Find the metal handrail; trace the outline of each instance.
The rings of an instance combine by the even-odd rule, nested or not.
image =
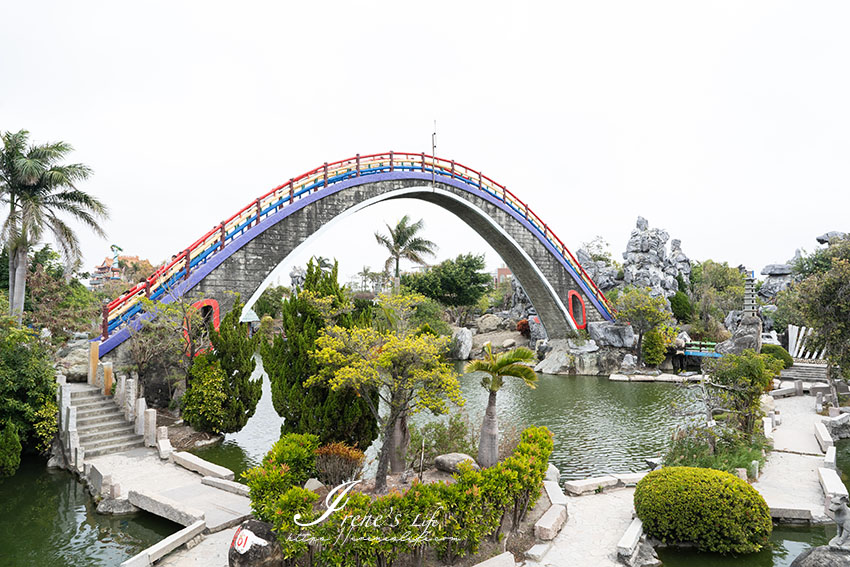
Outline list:
[[[133,318],[141,309],[140,297],[158,298],[206,261],[210,255],[220,252],[249,228],[268,216],[304,197],[351,178],[395,171],[416,171],[459,181],[499,199],[527,221],[562,257],[584,283],[608,315],[613,315],[614,310],[609,301],[570,251],[533,210],[505,187],[479,171],[455,161],[427,155],[423,153],[389,152],[376,154],[363,155],[324,164],[272,189],[220,223],[172,258],[170,262],[159,268],[149,277],[103,307],[103,339]]]

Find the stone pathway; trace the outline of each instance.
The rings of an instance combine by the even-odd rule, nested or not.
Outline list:
[[[140,448],[120,453],[104,455],[88,459],[86,463],[96,466],[98,470],[111,476],[112,482],[120,485],[121,493],[120,498],[127,498],[130,491],[143,492],[161,496],[177,502],[189,509],[193,509],[204,513],[207,529],[211,532],[216,532],[240,522],[251,513],[249,498],[202,484],[200,475],[169,462],[160,459],[155,451],[151,449]]]
[[[616,556],[617,543],[623,535],[632,519],[634,488],[623,488],[604,493],[567,498],[568,521],[554,540],[552,546],[539,563],[527,561],[525,565],[529,567],[536,565],[558,567],[622,567]]]
[[[791,511],[798,510],[809,510],[813,521],[818,522],[828,521],[824,508],[824,494],[819,482],[817,469],[823,466],[823,454],[814,436],[814,425],[823,418],[814,412],[815,398],[810,396],[784,398],[776,400],[776,408],[780,411],[781,423],[774,431],[774,451],[768,454],[765,466],[758,480],[751,485],[760,492],[775,515],[783,515],[787,513],[789,518],[798,517]],[[789,511],[777,514],[778,509]]]
[[[157,567],[227,567],[229,547],[237,528],[230,528],[223,531],[205,536],[199,544],[189,549],[183,547],[173,552],[157,563]]]

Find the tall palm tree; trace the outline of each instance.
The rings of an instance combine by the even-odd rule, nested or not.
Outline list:
[[[379,232],[375,232],[377,242],[387,248],[390,254],[385,264],[385,270],[388,274],[394,265],[394,276],[399,278],[399,264],[401,259],[406,259],[421,265],[426,265],[423,256],[433,256],[437,247],[436,243],[415,235],[425,226],[422,219],[410,225],[410,219],[408,215],[404,215],[398,222],[394,228],[387,224],[389,235],[384,235]]]
[[[363,266],[363,268],[357,275],[361,277],[361,290],[363,291],[367,290],[367,282],[369,279],[371,272],[370,266]]]
[[[478,464],[482,467],[489,467],[495,465],[498,460],[498,422],[496,410],[496,397],[505,377],[515,377],[523,380],[529,388],[536,388],[537,376],[533,369],[523,363],[531,362],[534,358],[534,354],[529,348],[519,347],[494,357],[490,342],[484,344],[485,356],[484,360],[476,360],[467,364],[464,373],[480,372],[484,373],[481,384],[490,393],[481,429],[478,454]]]
[[[333,269],[334,265],[329,259],[322,256],[314,256],[313,259],[321,271],[328,273]]]
[[[79,240],[73,230],[60,216],[64,214],[92,229],[97,235],[105,236],[97,220],[107,218],[106,206],[96,198],[76,188],[75,184],[89,177],[92,170],[83,164],[65,164],[59,163],[74,149],[66,141],[27,146],[29,131],[23,130],[15,133],[7,132],[2,134],[3,147],[0,153],[0,202],[8,205],[8,215],[0,230],[0,237],[9,254],[9,279],[10,311],[20,325],[23,310],[29,249],[43,238],[46,232],[51,232],[66,262],[72,264],[80,258]]]

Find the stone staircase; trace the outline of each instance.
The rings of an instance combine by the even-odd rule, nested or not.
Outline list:
[[[76,390],[71,393],[71,404],[76,410],[76,425],[80,443],[84,450],[87,458],[144,446],[144,438],[140,435],[135,434],[133,423],[125,421],[123,414],[116,405],[111,397],[104,396],[98,387],[91,386],[86,388]]]
[[[790,368],[781,370],[781,380],[801,380],[805,382],[827,382],[826,365],[804,364],[796,363]]]

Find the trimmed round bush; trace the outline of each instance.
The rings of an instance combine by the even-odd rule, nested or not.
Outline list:
[[[634,496],[636,514],[643,522],[644,531],[650,536],[670,544],[692,544],[702,551],[725,553],[750,553],[758,551],[767,543],[772,530],[770,511],[762,496],[746,482],[731,474],[717,470],[689,467],[665,467],[647,475],[637,485]]]
[[[786,349],[779,345],[763,344],[761,349],[761,353],[772,357],[778,360],[782,361],[785,369],[790,368],[794,363],[793,359]]]
[[[14,424],[8,422],[0,432],[0,477],[5,476],[13,476],[19,467],[21,459],[22,446]]]

